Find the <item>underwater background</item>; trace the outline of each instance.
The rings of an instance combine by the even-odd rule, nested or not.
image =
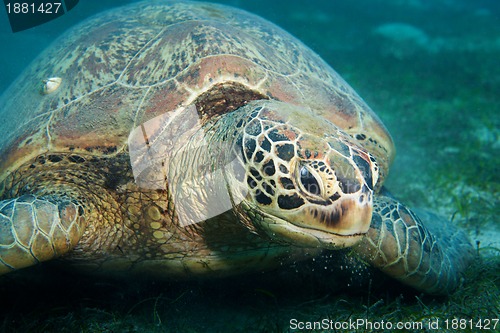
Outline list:
[[[447,298],[421,294],[359,268],[345,272],[334,265],[323,271],[315,267],[287,267],[280,271],[214,281],[169,282],[112,280],[78,275],[44,266],[0,277],[0,332],[296,332],[290,326],[290,320],[319,321],[326,318],[336,321],[363,318],[373,321],[406,322],[454,318],[479,320],[500,318],[500,221],[499,217],[500,140],[500,0],[386,0],[248,1],[226,0],[217,2],[242,8],[262,16],[296,36],[328,62],[360,95],[382,119],[394,138],[398,152],[386,185],[392,193],[409,206],[429,209],[467,230],[480,255],[465,276],[463,286]],[[131,2],[114,0],[82,1],[74,9],[56,20],[32,29],[12,34],[5,12],[0,13],[0,94],[28,66],[31,60],[68,28],[96,13]],[[345,276],[345,284],[331,285],[328,279],[333,276]],[[480,332],[478,327],[447,331]],[[344,332],[367,332],[371,330],[357,329]]]

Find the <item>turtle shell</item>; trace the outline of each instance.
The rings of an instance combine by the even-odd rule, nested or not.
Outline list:
[[[128,136],[132,130],[151,119],[174,110],[179,110],[194,103],[200,111],[200,117],[208,118],[218,113],[231,111],[252,99],[274,99],[310,108],[313,112],[331,122],[354,138],[377,158],[382,180],[395,154],[392,139],[379,119],[346,82],[317,55],[294,37],[267,21],[241,10],[215,4],[172,1],[151,2],[147,1],[103,13],[80,24],[64,34],[36,59],[11,86],[0,99],[1,132],[4,137],[0,144],[0,180],[24,163],[40,154],[54,152],[62,153],[69,152],[109,156],[126,151]]]

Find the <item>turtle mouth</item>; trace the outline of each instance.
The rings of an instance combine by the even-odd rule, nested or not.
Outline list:
[[[332,249],[339,249],[354,246],[365,236],[367,231],[344,234],[337,232],[313,227],[308,225],[298,224],[272,214],[259,210],[261,218],[257,220],[258,228],[262,230],[270,237],[274,240],[286,242],[296,246],[311,247],[318,247]]]

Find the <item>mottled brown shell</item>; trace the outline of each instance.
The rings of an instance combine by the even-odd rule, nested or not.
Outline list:
[[[386,174],[394,153],[393,143],[386,129],[377,117],[354,91],[317,55],[292,36],[261,18],[243,11],[214,4],[195,5],[189,2],[153,2],[149,1],[110,11],[84,22],[63,35],[52,46],[39,56],[3,96],[0,102],[0,132],[3,136],[0,145],[0,180],[23,163],[44,152],[80,152],[111,156],[126,149],[128,134],[139,125],[154,117],[193,103],[204,92],[223,82],[237,82],[252,89],[263,96],[309,107],[320,117],[326,118],[354,137],[378,159],[382,176]],[[45,94],[43,85],[49,78],[60,78],[61,82],[54,91]]]

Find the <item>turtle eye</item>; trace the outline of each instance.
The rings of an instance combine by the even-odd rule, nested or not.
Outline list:
[[[302,186],[303,190],[311,194],[318,196],[321,194],[321,190],[319,182],[306,166],[302,166],[300,169],[300,182]]]

